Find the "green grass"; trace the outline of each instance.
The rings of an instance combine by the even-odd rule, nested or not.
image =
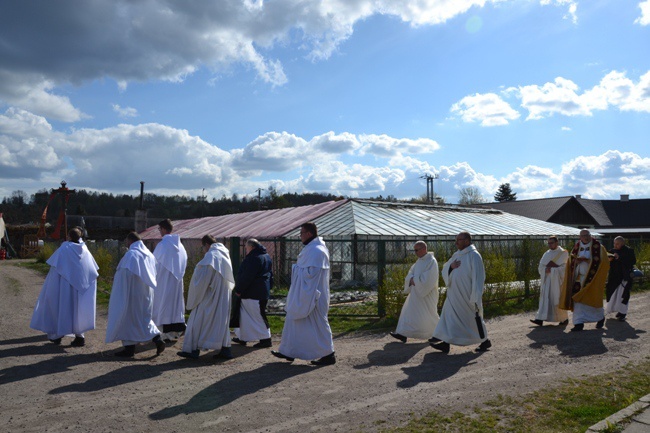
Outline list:
[[[386,318],[373,318],[361,317],[362,318],[353,317],[331,316],[328,318],[330,326],[335,337],[356,332],[367,332],[384,331],[388,329],[394,329],[397,323],[396,319]],[[280,335],[284,324],[284,316],[272,315],[268,317],[272,334]]]
[[[112,278],[104,277],[100,276],[98,279],[97,302],[97,306],[108,306],[112,284]],[[45,263],[36,260],[32,261],[27,261],[12,263],[12,265],[31,269],[38,272],[44,276],[49,272],[50,266]]]
[[[382,430],[395,433],[448,432],[476,433],[483,432],[541,433],[562,432],[583,432],[592,425],[628,406],[650,392],[650,356],[638,364],[630,364],[616,371],[578,380],[567,380],[557,386],[533,393],[516,397],[498,396],[480,407],[475,408],[468,413],[455,412],[451,414],[430,413],[423,417],[411,420],[406,426]],[[612,433],[620,431],[620,426],[611,426],[607,431]]]

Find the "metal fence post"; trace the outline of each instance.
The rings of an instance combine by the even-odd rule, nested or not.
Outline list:
[[[377,259],[378,293],[378,315],[383,318],[386,314],[386,296],[384,288],[384,282],[386,267],[386,240],[377,240]]]
[[[240,237],[230,237],[230,253],[231,261],[233,269],[233,273],[236,277],[240,266],[241,261],[240,256]]]

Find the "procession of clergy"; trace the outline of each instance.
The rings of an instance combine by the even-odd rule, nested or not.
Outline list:
[[[185,304],[183,293],[183,278],[187,262],[187,254],[169,219],[158,223],[162,239],[151,254],[136,232],[130,232],[126,239],[127,251],[117,266],[109,302],[106,344],[120,340],[124,348],[114,356],[133,358],[138,344],[154,342],[157,355],[184,334],[180,357],[199,359],[201,349],[217,351],[213,358],[232,359],[231,342],[245,346],[248,342],[259,341],[252,347],[271,348],[272,343],[266,308],[273,282],[271,258],[256,239],[247,239],[245,257],[235,277],[228,249],[209,234],[202,238],[203,257],[194,270]],[[455,239],[457,250],[441,269],[446,286],[446,299],[438,316],[438,263],[424,241],[415,242],[414,249],[417,258],[404,281],[404,293],[408,295],[402,309],[396,330],[389,335],[403,342],[410,338],[428,340],[434,349],[448,354],[452,345],[465,346],[479,344],[475,351],[487,351],[491,346],[483,318],[482,298],[485,280],[483,261],[468,232],[460,232]],[[549,249],[539,261],[540,289],[539,309],[533,323],[542,326],[545,321],[568,325],[568,310],[573,311],[573,331],[582,331],[585,323],[596,323],[596,329],[604,326],[605,314],[616,312],[616,318],[622,321],[626,319],[635,256],[622,237],[614,239],[614,248],[609,252],[586,230],[582,230],[578,241],[570,252],[560,247],[555,236],[548,237]],[[317,365],[336,364],[332,334],[327,318],[329,307],[329,252],[314,223],[303,223],[299,236],[304,246],[292,268],[291,283],[286,304],[286,317],[279,347],[271,355],[291,362],[297,357]],[[95,328],[96,297],[98,266],[83,241],[80,228],[72,228],[67,239],[46,262],[51,266],[34,309],[30,327],[44,332],[52,343],[59,345],[65,336],[73,337],[71,347],[85,346],[84,333]],[[192,310],[186,325],[185,310]],[[606,305],[603,309],[603,295],[606,287]]]

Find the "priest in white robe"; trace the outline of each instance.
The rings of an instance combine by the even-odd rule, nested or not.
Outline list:
[[[447,287],[445,301],[441,312],[440,319],[433,334],[433,338],[441,341],[437,343],[431,343],[432,347],[445,353],[450,352],[450,344],[464,346],[480,343],[476,351],[483,352],[488,350],[492,345],[488,338],[483,316],[482,296],[484,291],[485,273],[482,257],[472,243],[471,236],[468,232],[462,232],[457,235],[455,244],[458,249],[443,266],[442,275]]]
[[[129,358],[134,357],[136,344],[154,341],[158,356],[165,350],[165,344],[161,338],[159,330],[152,319],[153,309],[154,289],[156,285],[156,262],[153,255],[142,242],[140,236],[134,232],[130,232],[126,239],[128,250],[118,264],[112,287],[109,303],[106,337],[107,344],[121,339],[124,347],[122,351],[115,353],[115,356]]]
[[[540,275],[540,287],[539,306],[535,319],[529,320],[536,325],[542,326],[544,321],[551,322],[559,322],[560,325],[564,326],[568,324],[568,315],[567,311],[559,308],[560,297],[565,274],[568,252],[559,245],[559,239],[555,236],[550,236],[547,240],[547,244],[549,248],[543,255],[538,266],[538,271]]]
[[[156,259],[156,266],[157,272],[156,277],[157,283],[154,292],[153,320],[161,331],[163,340],[174,341],[186,330],[185,317],[184,287],[183,278],[187,264],[187,254],[178,234],[172,234],[173,226],[169,218],[159,222],[159,230],[162,236],[161,242],[156,245],[153,253]]]
[[[438,264],[433,253],[427,251],[427,244],[423,241],[419,241],[414,244],[414,250],[418,260],[411,267],[405,279],[403,292],[408,295],[402,308],[396,330],[389,335],[405,343],[407,338],[428,339],[432,336],[439,319],[437,308],[438,302],[438,285],[439,275]]]
[[[287,298],[285,322],[278,351],[271,351],[274,356],[290,361],[298,358],[311,361],[313,365],[331,365],[336,363],[332,333],[328,322],[329,300],[329,277],[330,273],[329,252],[322,238],[318,237],[317,228],[314,223],[308,222],[301,225],[300,237],[304,247],[292,268],[291,284]]]
[[[588,230],[580,230],[580,239],[574,246],[569,256],[560,301],[560,308],[573,311],[572,319],[574,326],[570,331],[577,332],[584,330],[584,324],[596,322],[596,328],[601,329],[604,325],[605,319],[604,315],[603,300],[607,275],[610,268],[606,249],[597,240],[593,238]]]
[[[232,359],[229,324],[231,296],[235,281],[228,249],[222,244],[217,242],[213,236],[207,235],[202,238],[202,246],[205,256],[196,266],[188,290],[187,308],[192,311],[189,318],[181,352],[177,352],[179,356],[196,359],[200,356],[200,350],[219,350],[215,358]]]
[[[55,344],[60,344],[63,336],[74,336],[71,346],[80,347],[85,345],[85,332],[95,329],[96,301],[98,266],[81,237],[81,230],[75,227],[68,231],[68,241],[62,243],[60,247],[54,252],[47,262],[51,267],[44,283],[34,310],[30,325],[32,329],[39,330],[47,334],[48,339]]]

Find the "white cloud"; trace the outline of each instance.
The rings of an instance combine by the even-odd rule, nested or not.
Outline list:
[[[364,197],[381,195],[408,198],[422,195],[426,190],[422,174],[438,174],[434,190],[451,202],[457,202],[457,189],[470,186],[477,187],[485,197],[492,197],[501,183],[509,182],[520,199],[580,194],[590,198],[616,198],[620,193],[643,198],[650,189],[650,159],[631,152],[611,150],[599,155],[578,156],[557,168],[529,165],[498,178],[491,174],[478,172],[466,161],[435,167],[416,154],[437,150],[437,144],[431,140],[412,140],[378,136],[328,132],[308,140],[286,132],[268,132],[237,150],[227,152],[185,131],[158,124],[123,125],[102,129],[79,129],[66,133],[54,131],[45,118],[13,107],[0,114],[0,195],[10,195],[11,191],[21,189],[30,192],[54,187],[64,178],[72,188],[119,193],[136,193],[141,179],[146,182],[148,191],[163,194],[195,194],[203,188],[211,196],[251,194],[256,188],[274,184],[280,191],[293,192],[314,191]],[[374,146],[372,156],[388,156],[387,163],[377,167],[362,163],[358,154],[364,146]],[[341,158],[354,155],[354,162],[348,163]]]
[[[634,22],[643,26],[648,25],[650,25],[650,0],[646,0],[641,2],[638,5],[641,10],[641,16],[637,18]]]
[[[397,187],[405,178],[404,171],[396,168],[382,167],[375,167],[359,164],[347,165],[339,161],[330,161],[325,164],[314,165],[311,171],[304,181],[304,185],[307,190],[318,191],[327,191],[336,194],[343,194],[353,196],[365,196],[379,194],[386,194],[387,189]]]
[[[137,117],[138,113],[137,109],[130,107],[121,107],[120,105],[116,104],[112,104],[113,111],[117,113],[119,117],[125,118],[132,117]]]
[[[515,110],[505,101],[499,96],[493,93],[481,94],[476,94],[465,97],[451,107],[451,112],[460,115],[463,121],[471,123],[476,122],[480,122],[482,126],[498,126],[507,125],[511,120],[515,120],[520,117],[520,113]]]
[[[574,0],[540,0],[540,4],[545,5],[550,5],[567,6],[567,12],[563,18],[566,19],[570,19],[575,25],[578,20],[576,12],[577,12],[577,8],[578,2]]]
[[[16,107],[56,120],[67,122],[74,122],[86,117],[82,112],[73,106],[68,97],[56,95],[52,92],[55,86],[54,82],[39,74],[25,74],[15,73],[0,69],[0,99]]]
[[[310,143],[313,149],[326,153],[333,154],[351,153],[360,148],[361,144],[358,138],[354,134],[348,133],[343,133],[338,135],[331,131],[327,133],[313,138]]]
[[[546,83],[540,86],[536,85],[530,85],[507,89],[506,93],[512,93],[521,99],[521,106],[530,112],[526,120],[541,119],[555,114],[567,116],[591,116],[595,110],[605,110],[611,107],[617,108],[622,111],[650,112],[650,70],[641,76],[636,84],[631,79],[627,78],[625,72],[612,71],[605,75],[599,84],[590,89],[580,93],[578,85],[572,81],[561,77],[556,78],[553,83]]]
[[[273,86],[282,86],[288,81],[281,60],[267,56],[275,46],[288,46],[300,48],[313,60],[328,59],[353,33],[355,24],[372,16],[380,14],[394,16],[413,26],[435,25],[443,23],[471,9],[507,0],[417,0],[406,2],[390,0],[306,0],[297,6],[295,0],[194,2],[190,4],[174,2],[115,0],[110,2],[50,3],[35,8],[31,2],[15,2],[0,15],[0,55],[0,100],[49,118],[69,122],[80,120],[84,115],[73,106],[68,98],[54,94],[56,87],[66,84],[80,85],[104,78],[113,79],[122,92],[130,82],[143,82],[153,80],[180,82],[201,68],[209,68],[216,74],[239,67],[250,68],[260,80]],[[575,11],[575,1],[553,0],[553,4]]]
[[[440,145],[436,141],[426,138],[411,139],[405,138],[396,138],[385,135],[368,134],[359,136],[359,139],[362,144],[360,155],[369,154],[382,157],[388,157],[405,154],[419,154],[432,153],[439,149]]]

